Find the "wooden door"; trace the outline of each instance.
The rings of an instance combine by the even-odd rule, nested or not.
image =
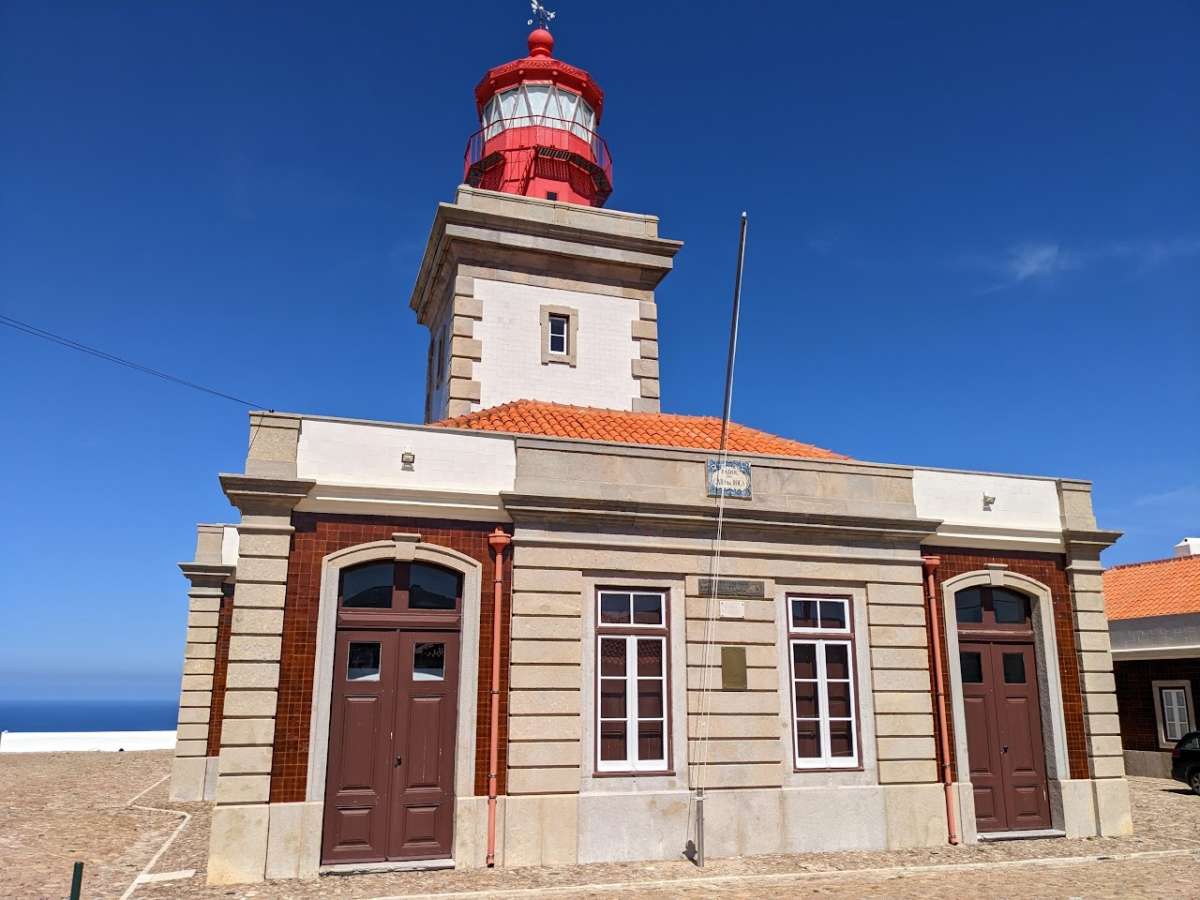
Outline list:
[[[393,737],[395,721],[399,634],[393,631],[339,630],[336,635],[324,817],[322,861],[328,863],[383,861],[387,855],[393,776]]]
[[[969,776],[974,792],[977,829],[983,833],[1002,831],[1045,829],[1051,825],[1045,770],[1045,757],[1034,651],[1032,641],[963,641],[960,645],[960,665],[968,746]]]
[[[399,633],[400,661],[397,688],[398,708],[394,768],[391,789],[391,822],[388,859],[429,859],[450,858],[452,849],[459,642],[458,633],[433,631]]]

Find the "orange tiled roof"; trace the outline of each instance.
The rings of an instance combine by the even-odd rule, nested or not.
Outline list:
[[[575,406],[528,400],[516,401],[433,423],[437,427],[470,429],[517,434],[552,436],[631,444],[655,445],[695,449],[714,450],[720,446],[721,422],[720,418],[616,410]],[[728,449],[733,452],[839,460],[850,458],[824,448],[784,438],[731,422],[728,437]]]
[[[1200,556],[1188,556],[1117,566],[1104,571],[1103,580],[1108,618],[1113,620],[1195,613],[1200,613]]]

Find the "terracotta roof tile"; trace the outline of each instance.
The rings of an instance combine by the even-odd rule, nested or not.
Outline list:
[[[527,400],[519,400],[502,405],[433,423],[440,427],[571,438],[631,444],[653,445],[708,450],[718,449],[720,442],[721,422],[720,418],[657,413],[637,412],[574,406]],[[727,444],[732,452],[836,460],[850,459],[845,455],[813,445],[784,438],[731,422]]]
[[[1200,613],[1200,556],[1186,556],[1114,567],[1104,571],[1103,580],[1108,619],[1114,620],[1195,613]]]

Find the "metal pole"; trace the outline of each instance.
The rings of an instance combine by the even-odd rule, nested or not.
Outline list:
[[[728,429],[730,420],[736,348],[740,313],[740,306],[748,220],[747,212],[743,211],[740,218],[740,231],[734,290],[733,305],[728,352],[720,449],[723,454],[726,449]]]
[[[73,871],[70,895],[70,900],[80,900],[81,894],[83,871],[83,863],[76,861],[73,866]]]
[[[725,386],[720,444],[720,451],[723,461],[727,446],[728,430],[730,421],[735,360],[740,313],[740,307],[748,221],[747,213],[743,211],[740,217],[739,242],[736,268]],[[704,791],[702,783],[696,785],[696,826],[695,863],[700,867],[705,866],[705,850]],[[702,665],[707,668],[710,664],[709,655],[709,645],[705,643]],[[714,594],[715,595],[719,572],[713,572]],[[717,542],[720,543],[720,522],[718,522]],[[707,722],[705,722],[705,740],[707,740]],[[706,760],[701,760],[700,767],[706,766]]]

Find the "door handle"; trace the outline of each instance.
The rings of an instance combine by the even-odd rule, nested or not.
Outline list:
[[[395,766],[398,767],[402,765],[402,758],[399,754],[395,758]]]
[[[1008,751],[1008,745],[1002,745],[1001,749],[1002,753],[1007,753]]]

